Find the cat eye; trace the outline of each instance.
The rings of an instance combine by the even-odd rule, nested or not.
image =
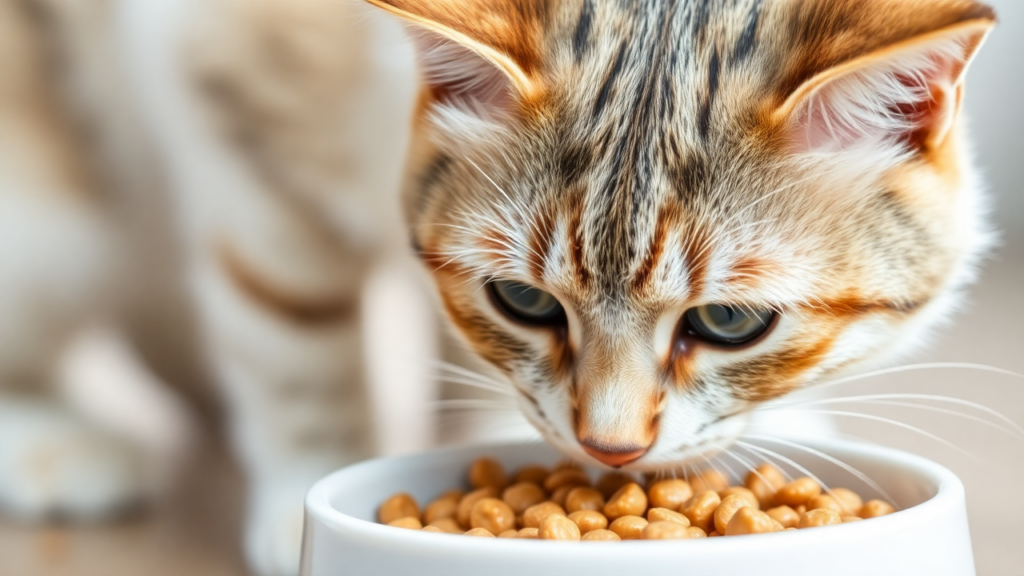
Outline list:
[[[772,326],[775,315],[772,311],[747,310],[723,305],[708,305],[689,310],[686,314],[686,324],[690,332],[704,340],[717,344],[732,345],[740,345],[752,342],[767,332]]]
[[[544,326],[560,324],[565,321],[565,310],[556,298],[551,294],[528,285],[516,282],[499,280],[489,283],[489,289],[499,309],[512,319],[526,324]]]

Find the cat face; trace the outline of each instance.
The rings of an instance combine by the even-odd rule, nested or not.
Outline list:
[[[901,348],[949,309],[987,239],[981,225],[978,191],[963,153],[958,118],[965,69],[993,23],[992,10],[971,1],[742,0],[734,2],[571,0],[370,0],[415,24],[425,82],[417,116],[406,198],[415,244],[436,280],[445,310],[468,344],[512,381],[523,412],[550,442],[577,459],[642,470],[669,468],[726,444],[741,433],[751,408]]]

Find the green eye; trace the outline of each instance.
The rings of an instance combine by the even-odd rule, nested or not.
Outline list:
[[[564,309],[557,299],[549,293],[524,284],[510,281],[496,281],[489,284],[489,288],[499,308],[507,315],[513,319],[530,325],[551,325],[563,322],[565,313]]]
[[[706,340],[717,344],[736,345],[745,344],[754,340],[767,332],[770,328],[775,315],[769,311],[750,311],[722,305],[708,305],[689,310],[686,315],[688,325],[691,331]]]

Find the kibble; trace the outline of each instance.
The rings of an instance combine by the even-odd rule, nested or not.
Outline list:
[[[604,529],[602,530],[597,530],[584,534],[581,539],[583,541],[621,541],[621,538],[615,533],[609,530]]]
[[[726,536],[731,536],[757,534],[775,532],[777,523],[773,523],[773,521],[767,514],[747,505],[737,509],[732,516],[724,530],[720,529],[718,531]],[[780,525],[778,532],[783,529]],[[734,498],[733,495],[728,498]]]
[[[834,510],[822,508],[808,511],[801,516],[800,523],[798,527],[802,529],[841,524],[842,520],[840,514]]]
[[[420,513],[418,505],[414,499],[409,494],[401,493],[390,498],[383,503],[378,510],[378,522],[384,524],[388,524],[396,520],[408,517],[419,517]]]
[[[685,527],[689,527],[690,523],[689,519],[681,513],[664,508],[652,508],[648,510],[647,517],[648,521],[652,523],[656,522],[667,521],[679,523]]]
[[[494,534],[499,534],[515,527],[515,514],[509,505],[500,500],[493,498],[485,498],[476,502],[472,509],[470,517],[470,527],[475,528],[483,528]]]
[[[610,525],[608,529],[617,534],[623,540],[628,540],[641,539],[644,529],[648,526],[649,522],[642,517],[629,515],[630,516],[623,516],[613,521]]]
[[[575,487],[568,493],[564,507],[567,512],[571,513],[583,510],[602,510],[606,504],[605,499],[602,493],[596,489],[587,487]]]
[[[582,510],[571,513],[568,518],[578,525],[582,535],[597,530],[603,530],[607,528],[609,524],[608,519],[600,512],[593,510]]]
[[[668,479],[655,482],[647,490],[649,505],[653,508],[663,508],[673,510],[677,510],[693,496],[693,489],[687,481],[680,479]]]
[[[503,466],[495,460],[487,458],[482,458],[473,463],[469,471],[469,483],[475,489],[479,489],[487,487],[491,487],[499,491],[508,485],[508,478]]]
[[[782,505],[786,505],[791,507],[805,505],[812,499],[820,495],[822,491],[821,486],[811,478],[803,477],[788,483],[778,490],[775,496],[776,502]]]
[[[687,517],[693,526],[698,527],[708,533],[712,527],[714,514],[718,507],[721,503],[721,499],[715,491],[707,490],[696,494],[679,510],[683,515]]]
[[[554,515],[567,516],[564,508],[552,502],[544,502],[531,507],[526,510],[522,516],[522,526],[525,528],[539,528],[542,522],[550,515]]]
[[[527,481],[523,481],[506,488],[502,494],[502,499],[513,511],[517,515],[521,515],[527,508],[545,501],[547,497],[545,491],[536,483]]]
[[[743,485],[752,492],[758,499],[763,510],[773,506],[775,499],[775,495],[786,483],[785,476],[776,467],[769,464],[763,464],[748,474]]]
[[[603,509],[605,516],[614,521],[616,519],[626,516],[642,516],[648,508],[648,499],[646,494],[638,484],[634,483],[629,483],[620,488],[609,500]]]
[[[555,515],[551,515],[544,520],[539,529],[539,538],[543,540],[579,541],[581,538],[581,533],[579,527],[571,520],[563,516]]]
[[[642,533],[642,538],[646,540],[677,540],[686,539],[689,537],[687,529],[688,527],[672,521],[659,521],[649,523],[644,529]]]
[[[499,492],[493,487],[486,487],[471,492],[463,497],[458,506],[456,513],[456,518],[460,525],[465,526],[470,526],[470,515],[475,504],[480,500],[488,498],[496,498]]]
[[[419,518],[415,517],[406,517],[404,518],[398,519],[391,522],[387,523],[388,526],[407,529],[419,530],[423,528],[423,526]]]
[[[895,512],[895,509],[889,504],[883,501],[877,500],[873,500],[864,504],[858,514],[861,518],[868,519],[887,515]]]
[[[586,471],[574,463],[561,463],[552,470],[535,464],[509,474],[498,461],[484,458],[473,463],[467,475],[470,492],[449,491],[431,501],[422,511],[413,496],[402,492],[386,500],[377,511],[378,522],[394,527],[425,532],[507,539],[532,539],[570,541],[675,540],[781,532],[855,522],[895,513],[893,505],[880,500],[863,501],[857,493],[845,488],[825,489],[807,476],[787,482],[781,470],[765,463],[746,476],[742,486],[730,486],[727,477],[715,470],[704,470],[685,479],[641,479],[619,472],[606,473],[594,484]]]

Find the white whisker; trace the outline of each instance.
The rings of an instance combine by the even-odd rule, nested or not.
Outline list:
[[[758,435],[744,435],[748,438],[781,444],[795,449],[800,450],[821,458],[834,464],[842,468],[862,481],[874,490],[889,502],[894,502],[894,499],[875,481],[858,469],[827,454],[791,441],[772,436]],[[837,498],[837,501],[842,501]]]

